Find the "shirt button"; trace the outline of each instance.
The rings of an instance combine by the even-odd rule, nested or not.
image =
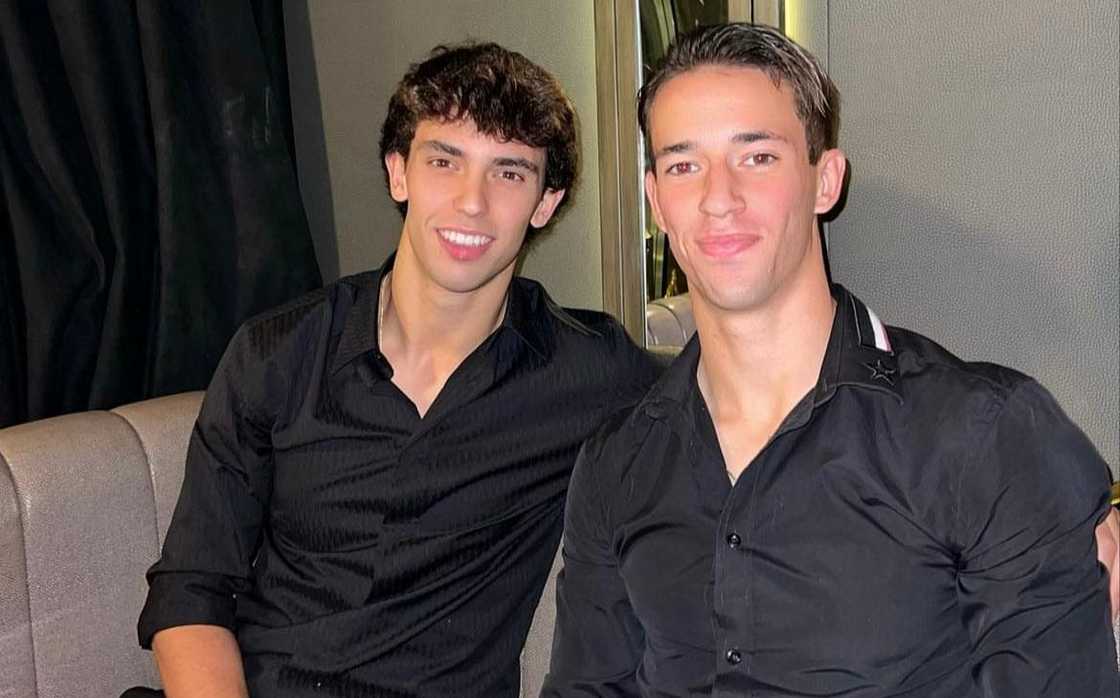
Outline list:
[[[738,649],[732,648],[727,651],[725,658],[728,664],[733,665],[738,665],[742,660],[742,655]]]
[[[742,540],[740,536],[736,533],[732,532],[726,537],[726,541],[728,545],[731,549],[737,549],[741,544]]]

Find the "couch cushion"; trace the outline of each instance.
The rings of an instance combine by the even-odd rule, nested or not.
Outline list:
[[[134,684],[154,685],[157,676],[149,656],[136,645],[135,623],[147,590],[142,572],[157,556],[157,526],[148,466],[139,438],[125,419],[107,412],[89,412],[29,423],[0,431],[0,451],[9,468],[22,530],[26,564],[26,588],[37,692],[14,695],[63,696],[114,696]]]

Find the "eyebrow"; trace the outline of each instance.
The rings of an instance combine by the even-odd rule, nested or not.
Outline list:
[[[448,143],[434,139],[424,141],[420,144],[421,148],[426,148],[457,157],[464,155],[462,150]]]
[[[538,165],[525,158],[520,157],[500,156],[491,161],[494,166],[520,168],[539,176],[540,169]],[[462,157],[465,153],[459,148],[446,142],[436,139],[432,139],[421,142],[419,146],[455,157]]]
[[[499,167],[514,167],[524,169],[534,174],[539,174],[539,167],[534,163],[524,158],[518,157],[499,157],[494,159],[493,164]]]
[[[745,132],[738,132],[730,138],[731,143],[746,144],[767,140],[774,140],[787,142],[786,138],[778,134],[767,131],[749,131]],[[697,148],[697,143],[693,141],[682,141],[659,148],[655,153],[655,160],[667,155],[687,153]]]

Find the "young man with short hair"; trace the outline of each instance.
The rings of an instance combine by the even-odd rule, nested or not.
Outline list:
[[[828,279],[817,221],[840,197],[847,160],[836,146],[838,94],[813,57],[776,30],[743,23],[700,29],[678,39],[640,94],[639,111],[651,156],[645,191],[688,281],[698,334],[636,409],[618,414],[583,450],[569,492],[552,666],[544,696],[762,696],[1114,698],[1120,691],[1104,575],[1097,560],[1093,531],[1108,511],[1109,470],[1088,440],[1037,382],[1008,368],[964,362],[917,333],[886,326],[857,297]]]
[[[380,141],[387,184],[404,217],[397,253],[379,270],[350,277],[248,322],[232,340],[212,382],[190,442],[183,490],[159,561],[149,571],[150,593],[139,623],[140,643],[153,646],[168,696],[517,696],[521,649],[560,537],[564,493],[579,446],[610,409],[645,392],[656,367],[613,320],[602,313],[559,309],[537,283],[513,276],[527,234],[549,224],[575,183],[578,166],[577,116],[554,78],[522,56],[489,43],[438,49],[407,72],[392,98]]]

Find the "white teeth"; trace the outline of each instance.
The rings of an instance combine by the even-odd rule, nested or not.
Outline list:
[[[472,235],[454,231],[446,230],[439,230],[439,234],[446,240],[454,244],[464,246],[477,247],[486,244],[489,240],[488,236],[478,235]]]

